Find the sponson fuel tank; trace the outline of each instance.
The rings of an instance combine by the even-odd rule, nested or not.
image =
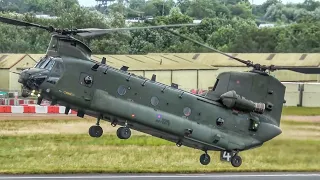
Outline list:
[[[220,96],[220,99],[225,106],[229,108],[237,109],[238,110],[251,112],[253,111],[261,114],[264,112],[265,108],[265,104],[263,103],[257,103],[246,99],[237,94],[235,91],[228,91]]]

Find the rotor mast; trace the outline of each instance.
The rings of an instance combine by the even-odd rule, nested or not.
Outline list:
[[[83,60],[86,60],[90,61],[91,59],[92,51],[89,47],[79,40],[70,36],[57,34],[52,34],[50,42],[46,53],[48,56],[57,57],[61,57],[66,56],[75,58]]]

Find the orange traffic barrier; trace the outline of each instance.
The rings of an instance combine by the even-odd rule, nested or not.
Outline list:
[[[0,106],[0,113],[5,113],[5,106]]]
[[[0,113],[11,113],[11,106],[0,106]]]
[[[71,114],[77,114],[77,111],[71,110]]]
[[[35,106],[23,106],[24,110],[24,113],[35,113]]]
[[[48,106],[48,113],[55,114],[59,113],[59,106]]]

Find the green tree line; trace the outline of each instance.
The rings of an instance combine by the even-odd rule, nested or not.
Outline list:
[[[241,15],[233,12],[229,15],[221,12],[230,10],[235,6],[252,7],[247,1],[229,0],[223,2],[207,0],[204,2],[217,4],[212,5],[197,3],[191,1],[183,6],[184,1],[178,1],[179,6],[163,6],[163,1],[150,0],[145,3],[158,2],[162,5],[153,6],[158,8],[150,8],[157,12],[152,21],[156,24],[166,24],[191,23],[195,19],[201,18],[202,21],[199,26],[191,27],[185,27],[174,30],[181,34],[207,44],[220,50],[228,52],[241,53],[266,53],[295,52],[299,53],[306,52],[320,52],[320,22],[313,13],[298,17],[294,16],[291,22],[282,18],[280,24],[271,28],[258,28],[258,23],[256,18],[251,18],[259,14],[267,14],[270,9],[280,3],[275,0],[269,0],[264,4],[249,11],[236,11],[239,12],[247,12]],[[3,11],[0,15],[13,18],[46,25],[50,25],[60,28],[105,28],[126,27],[125,20],[128,16],[127,10],[128,6],[121,6],[124,4],[119,1],[112,7],[110,12],[102,13],[94,8],[88,8],[80,7],[76,0],[55,0],[55,5],[48,6],[49,0],[29,0],[23,1],[17,0],[11,2],[22,3],[15,9],[13,4],[2,4],[9,1],[4,0],[0,0],[1,6]],[[140,54],[152,52],[211,52],[206,49],[162,30],[138,30],[140,31],[122,32],[111,33],[104,36],[88,39],[78,38],[89,45],[95,54]],[[45,53],[50,39],[50,34],[42,30],[31,28],[23,28],[0,23],[0,52],[5,53]],[[309,12],[319,11],[319,5],[305,3],[294,5],[300,9],[304,9]],[[34,13],[39,11],[55,16],[59,17],[55,19],[43,19],[35,18]],[[144,26],[149,25],[144,23],[132,24],[132,26]],[[169,12],[161,14],[163,9]],[[15,10],[8,10],[9,5]],[[131,9],[138,8],[132,5]],[[169,4],[169,0],[164,2]],[[289,8],[289,5],[284,6]]]
[[[268,22],[287,23],[296,22],[307,17],[316,20],[320,20],[320,2],[317,0],[303,0],[305,2],[293,4],[294,3],[283,4],[281,0],[266,0],[262,5],[252,5],[250,0],[176,0],[178,1],[170,0],[114,0],[112,4],[107,7],[98,5],[93,8],[104,14],[109,14],[113,12],[119,12],[124,15],[125,18],[132,18],[152,16],[152,17],[169,15],[171,8],[178,7],[182,13],[196,19],[220,17],[240,17],[246,19],[255,19],[261,22]],[[60,16],[61,12],[66,9],[69,9],[75,6],[79,6],[79,2],[76,0],[0,0],[0,11],[24,13],[28,12],[41,13],[56,16]]]

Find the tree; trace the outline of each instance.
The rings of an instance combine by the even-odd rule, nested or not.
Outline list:
[[[144,9],[145,15],[146,16],[161,16],[168,15],[171,8],[175,4],[173,0],[150,0],[146,2],[145,11]]]

